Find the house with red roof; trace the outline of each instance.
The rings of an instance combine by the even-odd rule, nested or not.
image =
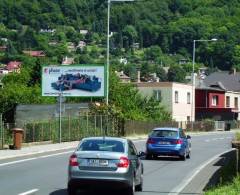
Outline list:
[[[21,69],[21,65],[22,63],[18,61],[10,61],[6,66],[6,68],[4,69],[8,70],[9,73],[13,72],[18,73],[19,73]]]
[[[33,57],[45,57],[46,55],[44,51],[40,50],[38,51],[24,50],[23,53],[29,55]]]

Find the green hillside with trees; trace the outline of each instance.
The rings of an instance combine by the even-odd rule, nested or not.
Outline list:
[[[218,69],[227,70],[234,68],[240,69],[240,1],[236,0],[158,0],[137,0],[133,2],[111,2],[111,11],[110,30],[112,35],[110,39],[110,60],[111,70],[124,71],[132,80],[136,79],[137,70],[141,70],[141,78],[148,78],[151,73],[156,73],[161,81],[170,81],[185,82],[185,76],[191,73],[192,68],[191,59],[192,61],[193,40],[217,38],[217,42],[205,42],[197,43],[196,50],[196,67],[208,66],[210,71]],[[4,86],[0,91],[0,112],[4,112],[19,103],[54,103],[56,98],[48,98],[40,96],[40,72],[42,64],[60,64],[64,56],[73,57],[76,64],[106,63],[107,4],[107,0],[34,0],[30,1],[24,0],[0,0],[0,46],[6,46],[6,51],[0,51],[0,63],[5,64],[12,60],[17,60],[22,62],[21,74],[13,74],[6,76],[2,79]],[[122,87],[114,88],[115,76],[112,76],[110,102],[124,112],[124,101],[116,95]],[[150,109],[149,113],[144,109],[140,111],[135,107],[130,105],[133,118],[143,118],[152,114]],[[43,59],[26,56],[23,50],[42,50],[47,55]],[[68,49],[69,44],[79,45],[79,41],[83,41],[87,46],[72,51]],[[146,109],[152,106],[148,101],[135,98],[135,105],[143,104]],[[121,58],[127,59],[127,64],[120,63]],[[188,63],[178,64],[183,58]],[[87,34],[82,34],[79,30],[87,30]],[[78,97],[67,101],[79,101]],[[168,73],[163,67],[169,67]],[[135,113],[145,113],[141,116]],[[129,118],[128,113],[124,115]],[[129,87],[130,92],[133,87]]]

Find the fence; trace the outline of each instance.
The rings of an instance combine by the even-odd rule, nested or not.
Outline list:
[[[48,120],[37,122],[25,121],[21,127],[24,129],[24,143],[41,142],[47,141],[54,142],[60,142],[60,134],[62,142],[70,141],[79,140],[84,137],[93,136],[128,136],[134,134],[147,134],[155,127],[180,127],[187,130],[185,131],[191,130],[191,123],[170,121],[171,122],[159,122],[139,121],[123,120],[112,116],[100,115],[94,115],[84,114],[86,115],[74,116],[62,117],[61,128],[61,133],[59,126],[59,121],[56,117]],[[4,145],[9,145],[13,144],[12,137],[12,133],[11,129],[16,126],[13,124],[4,124],[0,119],[0,148],[3,148]],[[211,131],[215,130],[215,125],[214,121],[206,120],[208,121],[197,121],[193,123],[194,131]],[[231,128],[235,127],[239,127],[238,123],[231,121],[232,122],[227,122],[231,124]]]
[[[2,115],[3,114],[0,114],[0,149],[3,148],[4,140],[3,142],[4,138],[3,131],[4,133],[3,128]]]
[[[46,121],[36,123],[36,122],[25,123],[23,127],[24,131],[24,143],[34,142],[49,141],[58,142],[61,134],[61,141],[69,141],[78,140],[83,137],[92,136],[104,136],[102,135],[111,136],[119,136],[120,132],[118,128],[118,124],[117,119],[113,118],[109,116],[97,115],[85,115],[81,116],[75,117],[68,116],[70,117],[63,117],[61,121],[61,131],[59,128],[59,120],[53,119]]]

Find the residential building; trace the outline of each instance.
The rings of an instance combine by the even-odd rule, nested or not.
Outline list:
[[[33,57],[45,57],[46,56],[44,52],[44,51],[39,50],[41,51],[39,51],[25,50],[24,49],[23,53]]]
[[[7,46],[3,45],[1,46],[0,47],[0,51],[2,51],[2,52],[7,50]]]
[[[69,65],[74,64],[74,58],[70,58],[66,56],[62,61],[62,65]]]
[[[77,44],[77,48],[83,49],[86,45],[86,42],[82,41],[79,41],[78,46]]]
[[[59,44],[59,42],[57,41],[50,41],[48,44],[51,46],[55,46]]]
[[[225,106],[225,95],[226,91],[221,85],[217,84],[209,86],[205,86],[203,83],[201,86],[197,86],[195,91],[196,97],[195,95],[195,100],[196,104],[195,109],[196,120],[210,119],[219,120],[233,120],[234,114],[231,108]]]
[[[121,57],[119,60],[120,63],[126,65],[128,62],[126,58]]]
[[[178,121],[190,121],[195,120],[195,115],[193,111],[192,111],[195,105],[195,103],[194,98],[192,101],[192,93],[194,89],[192,85],[180,83],[170,82],[141,82],[139,83],[134,83],[142,96],[150,98],[153,97],[161,103],[170,114],[171,112],[172,118],[173,120]]]
[[[68,42],[67,44],[67,48],[69,52],[75,52],[76,50],[75,44],[72,42]]]
[[[117,76],[121,81],[123,83],[130,83],[131,80],[130,77],[129,78],[126,74],[125,75],[123,71],[117,72],[116,70],[115,72]]]
[[[80,29],[80,34],[85,35],[88,33],[88,30],[83,30],[85,29],[81,30]]]
[[[223,116],[222,115],[221,120],[226,120],[233,119],[240,120],[240,114],[239,116],[240,108],[239,109],[240,101],[240,74],[238,71],[237,73],[235,69],[230,72],[226,71],[219,72],[215,72],[206,77],[203,82],[205,86],[217,86],[225,90],[224,99],[224,108],[228,109],[230,113],[228,115],[230,116]]]
[[[3,74],[1,75],[7,74],[10,72],[8,70],[4,68],[0,68],[0,75]]]
[[[181,65],[186,64],[190,61],[187,59],[183,58],[178,60],[180,61],[178,63]]]
[[[5,69],[8,70],[9,73],[14,72],[16,73],[20,73],[21,67],[21,65],[22,63],[18,61],[11,61],[7,64]]]
[[[140,43],[133,43],[132,47],[135,49],[139,49],[140,47]]]
[[[40,33],[49,33],[54,34],[56,31],[56,29],[40,29]]]

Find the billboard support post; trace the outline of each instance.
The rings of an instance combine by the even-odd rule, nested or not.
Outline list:
[[[61,128],[62,124],[62,108],[61,110],[62,106],[62,92],[60,87],[59,100],[59,143],[61,143],[62,139],[62,126]]]

